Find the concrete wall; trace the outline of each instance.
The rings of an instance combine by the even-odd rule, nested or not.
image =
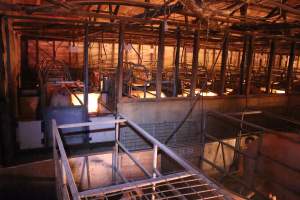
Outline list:
[[[118,104],[118,111],[125,116],[139,124],[158,123],[166,122],[181,121],[191,106],[194,100],[190,98],[167,98],[169,99],[153,100],[135,100],[131,99],[127,100],[124,100]],[[224,97],[205,97],[203,102],[203,106],[204,110],[215,110],[223,112],[230,112],[239,111],[243,110],[246,106],[253,108],[268,108],[281,107],[283,110],[288,104],[289,100],[288,96],[284,95],[273,95],[269,96],[251,96],[246,99],[245,97],[228,96]],[[190,119],[194,119],[198,120],[201,119],[201,107],[202,103],[201,98],[197,103],[193,111],[190,116]],[[293,99],[294,104],[297,104],[296,100]]]

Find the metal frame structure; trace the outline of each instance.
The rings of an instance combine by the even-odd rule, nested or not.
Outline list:
[[[202,174],[196,169],[166,146],[160,142],[132,121],[118,115],[115,120],[104,121],[100,122],[91,122],[71,124],[57,125],[55,120],[52,121],[53,141],[53,151],[55,167],[56,181],[58,196],[61,199],[79,199],[83,198],[94,199],[114,199],[114,197],[124,197],[127,199],[182,199],[232,199],[226,196],[224,191],[208,178]],[[68,159],[59,130],[60,129],[79,127],[86,127],[94,125],[102,125],[104,124],[115,124],[115,143],[113,149],[112,169],[114,173],[112,173],[114,185],[90,189],[79,191],[74,181],[74,178],[69,164]],[[137,134],[151,145],[153,153],[153,171],[148,171],[120,141],[120,126],[124,125],[131,127]],[[129,181],[123,176],[119,169],[119,159],[120,151],[123,151],[145,175],[146,179]],[[182,172],[177,172],[170,174],[162,174],[158,169],[158,153],[162,153],[170,158],[182,168]]]
[[[226,166],[225,160],[224,146],[234,151],[233,161],[238,160],[240,156],[248,158],[255,161],[254,167],[254,171],[255,175],[262,175],[256,170],[258,166],[257,162],[262,157],[273,163],[277,164],[283,167],[287,170],[290,170],[296,173],[300,173],[299,169],[295,168],[294,167],[280,161],[272,158],[269,156],[264,154],[261,149],[263,142],[263,134],[272,134],[277,135],[294,143],[300,145],[299,141],[294,140],[281,134],[282,132],[266,128],[256,124],[248,122],[244,119],[245,115],[260,114],[265,113],[265,114],[294,124],[299,126],[299,122],[285,118],[285,117],[276,115],[268,112],[255,110],[253,111],[241,112],[226,114],[215,111],[211,111],[207,113],[207,118],[211,117],[220,120],[228,122],[227,125],[232,126],[236,126],[238,133],[237,133],[235,146],[223,141],[223,139],[218,138],[209,133],[207,129],[207,123],[208,119],[206,119],[203,136],[201,157],[200,155],[201,166],[205,163],[209,165],[214,169],[219,172],[222,180],[226,177],[248,190],[253,192],[263,199],[268,199],[268,196],[256,189],[254,183],[254,178],[251,182],[247,182],[240,177],[235,176],[237,171],[228,169],[224,166]],[[204,153],[205,145],[208,141],[213,142],[217,142],[221,149],[223,163],[223,167],[217,165],[216,163],[212,162],[204,157]],[[258,141],[258,146],[255,155],[250,155],[240,149],[240,146],[242,137],[247,137],[249,136],[256,136]],[[241,119],[240,119],[235,116],[241,116]],[[265,176],[264,178],[268,180]]]

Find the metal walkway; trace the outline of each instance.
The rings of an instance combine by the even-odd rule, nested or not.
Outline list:
[[[99,199],[103,200],[114,199],[143,199],[147,200],[162,199],[178,199],[182,200],[191,199],[215,199],[219,200],[224,199],[231,199],[230,197],[226,197],[221,189],[214,183],[171,150],[133,122],[119,115],[115,120],[109,120],[98,122],[92,122],[71,124],[57,125],[54,119],[52,122],[53,140],[53,150],[55,166],[57,193],[59,199]],[[95,188],[79,191],[78,186],[76,185],[59,131],[60,129],[64,129],[78,127],[86,127],[104,124],[115,124],[115,143],[113,149],[112,162],[113,178],[112,176],[113,183],[108,186]],[[142,138],[149,144],[153,153],[152,160],[152,169],[149,171],[120,141],[120,127],[129,126]],[[144,179],[129,180],[123,175],[120,166],[120,154],[126,154],[131,160],[145,175]],[[158,164],[158,155],[164,155],[178,166],[179,171],[167,173],[159,169]]]

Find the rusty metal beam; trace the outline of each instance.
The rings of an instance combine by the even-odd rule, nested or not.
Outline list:
[[[290,94],[291,92],[293,80],[293,69],[295,57],[296,43],[294,42],[292,42],[290,52],[289,58],[289,62],[287,71],[286,88],[286,94]]]
[[[273,68],[275,61],[276,46],[276,42],[275,40],[271,40],[271,44],[270,49],[268,63],[268,69],[266,79],[266,91],[265,91],[268,95],[270,92],[272,81],[272,74]]]
[[[88,120],[87,119],[88,115],[88,98],[89,86],[88,88],[89,78],[88,74],[89,62],[88,51],[89,47],[88,30],[88,24],[85,24],[85,28],[84,47],[84,61],[83,66],[84,64],[83,72],[83,76],[84,88],[83,93],[84,91],[84,103],[85,111],[86,111],[84,115],[84,119]]]
[[[161,22],[159,29],[159,33],[158,50],[157,63],[156,80],[156,97],[157,99],[161,98],[162,82],[162,74],[164,66],[164,62],[165,44],[165,22]]]
[[[117,90],[116,94],[117,102],[119,102],[122,97],[123,79],[123,64],[124,46],[124,35],[125,27],[124,23],[120,23],[119,28],[119,36],[118,53],[118,59],[117,74],[116,78]]]
[[[220,86],[218,94],[222,96],[225,90],[226,79],[227,61],[228,57],[229,41],[229,32],[225,32],[224,37],[224,41],[222,47],[222,59],[221,64],[220,81]]]
[[[245,90],[245,94],[248,95],[250,94],[251,84],[252,73],[253,61],[254,42],[254,37],[252,36],[247,36],[248,43],[247,52],[246,72]]]
[[[176,45],[175,62],[175,68],[174,81],[173,85],[174,83],[173,90],[173,95],[175,98],[178,94],[180,85],[179,75],[180,59],[180,52],[181,40],[180,29],[178,26],[177,30],[176,41]]]
[[[190,88],[190,96],[193,97],[195,96],[195,91],[197,83],[198,68],[199,62],[199,58],[200,40],[200,32],[197,30],[195,30],[194,35],[193,51],[192,68],[192,74]]]

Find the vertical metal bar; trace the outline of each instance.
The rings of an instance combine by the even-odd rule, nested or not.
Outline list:
[[[73,65],[72,64],[72,54],[71,49],[72,45],[70,41],[69,43],[69,48],[68,61],[69,66]]]
[[[179,73],[180,57],[180,45],[181,41],[179,40],[181,40],[180,35],[180,29],[178,26],[176,34],[176,46],[175,63],[175,69],[173,90],[173,95],[175,98],[178,94],[180,81],[179,83]]]
[[[26,75],[28,74],[28,69],[27,71],[28,67],[28,39],[26,37],[22,36],[21,37],[21,84],[23,84],[25,80]],[[2,40],[2,31],[0,36],[1,38]],[[0,44],[2,47],[0,48],[3,48],[3,44]],[[1,49],[1,52],[4,50],[2,49]],[[2,52],[1,55],[2,56],[3,53]],[[1,62],[3,62],[2,60]]]
[[[220,84],[219,95],[223,95],[223,94],[225,90],[226,78],[226,74],[227,62],[228,56],[229,40],[229,32],[225,32],[224,38],[224,42],[222,48],[222,56],[221,67],[220,80]]]
[[[158,147],[159,146],[155,145],[153,147],[153,178],[156,178],[157,163],[158,151]]]
[[[53,58],[52,56],[53,62],[55,62],[56,58],[56,50],[55,45],[56,47],[55,42],[54,40],[52,43],[52,47],[53,55],[52,53]]]
[[[286,88],[286,94],[290,94],[293,80],[293,68],[294,64],[295,56],[296,43],[294,42],[292,42],[290,51],[289,62],[287,71]]]
[[[15,150],[16,137],[15,132],[15,125],[14,125],[16,117],[15,96],[15,85],[13,77],[13,70],[11,64],[11,52],[10,39],[9,26],[8,17],[4,16],[4,25],[6,52],[6,65],[7,87],[7,92],[8,96],[7,100],[9,109],[9,114],[5,115],[10,123],[6,124],[10,127],[6,130],[10,130],[8,132],[4,132],[6,133],[4,145],[5,145],[5,161],[10,162],[13,158]]]
[[[157,174],[156,175],[157,171],[156,173],[157,169],[157,161],[158,151],[158,147],[159,146],[155,145],[153,147],[153,176],[151,177],[156,178]],[[152,187],[152,191],[155,192],[156,188],[155,186],[157,185],[153,184]],[[155,195],[153,194],[152,193],[151,199],[155,200],[153,199],[155,199]]]
[[[117,122],[115,125],[115,142],[113,158],[113,168],[112,166],[113,172],[112,170],[113,176],[113,181],[117,183],[118,182],[117,177],[118,177],[116,173],[119,169],[119,146],[120,130],[120,124]],[[117,115],[116,120],[120,119],[119,115],[118,117]]]
[[[89,62],[88,53],[89,48],[88,31],[88,25],[86,22],[85,26],[84,35],[85,33],[84,40],[84,63],[83,74],[84,90],[84,100],[85,114],[85,118],[87,121],[88,111],[88,98],[89,86],[88,88],[89,78],[88,74]]]
[[[158,55],[156,77],[156,97],[157,99],[161,98],[162,82],[162,76],[164,65],[164,56],[165,48],[164,44],[165,40],[165,23],[163,22],[161,22],[159,29],[159,34],[158,51]]]
[[[247,53],[248,43],[249,39],[248,41],[248,37],[247,34],[244,38],[244,43],[243,48],[242,57],[240,65],[240,78],[239,89],[239,93],[240,95],[244,94],[244,87],[245,73]],[[239,59],[240,61],[240,57],[239,55]],[[239,54],[240,56],[240,51]]]
[[[268,64],[268,68],[266,80],[266,91],[265,91],[268,95],[270,92],[272,81],[272,73],[275,60],[276,42],[274,39],[271,42],[270,52],[269,55]]]
[[[246,38],[248,38],[247,57],[246,75],[245,90],[245,94],[248,95],[250,94],[251,84],[252,73],[253,59],[254,44],[254,40],[253,36],[250,35]]]
[[[39,40],[36,40],[35,42],[36,46],[35,47],[36,53],[35,57],[36,55],[36,67],[40,66],[39,65],[39,61],[40,63],[39,58]]]
[[[195,96],[195,91],[197,83],[198,68],[199,62],[198,58],[199,58],[200,40],[200,34],[199,30],[195,30],[194,34],[193,51],[192,68],[191,86],[190,87],[190,96],[193,97]]]
[[[111,67],[114,68],[114,64],[115,54],[115,44],[113,41],[112,46],[111,59]]]
[[[123,78],[123,63],[124,45],[124,29],[125,27],[123,22],[121,22],[119,26],[119,33],[118,58],[117,76],[116,78],[117,90],[116,94],[117,102],[122,98]]]
[[[141,50],[141,43],[139,43],[138,46],[138,55],[139,53],[138,58],[138,64],[142,64],[142,62],[141,57],[142,59]]]

